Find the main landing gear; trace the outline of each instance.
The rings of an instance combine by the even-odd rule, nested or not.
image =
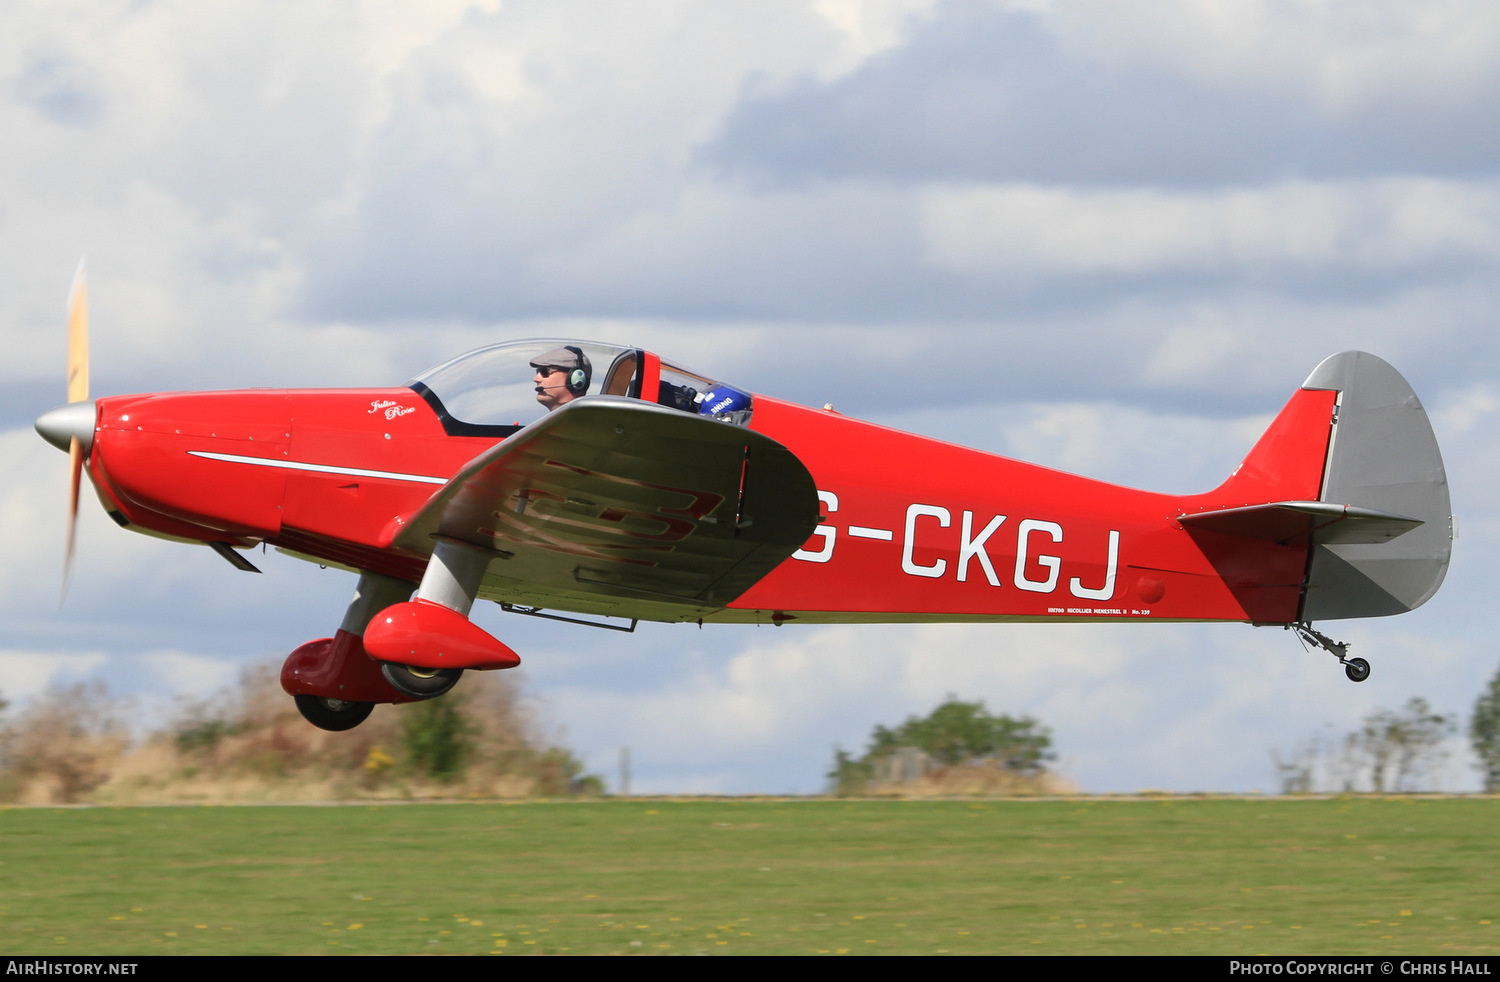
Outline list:
[[[314,640],[301,645],[288,656],[281,669],[281,687],[292,696],[299,711],[308,722],[321,729],[338,732],[355,728],[369,716],[375,704],[411,701],[411,697],[392,687],[382,676],[379,663],[366,655],[361,638],[372,616],[383,608],[408,598],[413,585],[405,581],[365,571],[360,580],[341,625],[334,637]]]
[[[471,622],[468,617],[493,552],[465,543],[439,537],[414,598],[382,609],[370,620],[363,637],[366,653],[380,662],[382,678],[409,699],[428,699],[444,694],[459,680],[465,669],[495,670],[513,667],[520,661],[512,650]]]
[[[397,690],[415,699],[429,699],[445,694],[456,684],[463,674],[463,669],[430,669],[411,665],[383,662],[381,666],[382,676]]]
[[[1302,622],[1287,626],[1305,643],[1323,649],[1334,655],[1344,667],[1346,676],[1352,682],[1363,682],[1369,677],[1371,670],[1369,663],[1361,657],[1347,658],[1348,643],[1334,641],[1327,636],[1313,629],[1310,623]]]
[[[372,712],[375,703],[343,700],[303,694],[294,696],[295,705],[306,720],[321,729],[338,732],[352,729],[364,721]]]
[[[375,703],[402,703],[431,699],[447,693],[468,669],[493,670],[515,667],[521,659],[511,650],[467,618],[492,552],[453,540],[439,539],[414,599],[410,582],[365,570],[336,636],[309,642],[296,649],[284,663],[280,680],[306,720],[320,728],[333,731],[349,730],[367,719]]]

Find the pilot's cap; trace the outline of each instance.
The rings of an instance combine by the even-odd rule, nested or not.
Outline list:
[[[564,346],[552,349],[528,362],[532,368],[550,367],[568,370],[581,369],[591,376],[592,370],[590,361],[581,348]]]

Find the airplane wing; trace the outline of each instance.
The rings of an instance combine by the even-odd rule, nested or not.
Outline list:
[[[776,441],[743,427],[627,398],[599,396],[572,401],[471,460],[416,513],[396,519],[386,534],[390,546],[429,555],[435,536],[456,539],[494,552],[479,596],[497,601],[645,619],[687,621],[725,606],[804,545],[820,519],[813,477],[795,456]]]

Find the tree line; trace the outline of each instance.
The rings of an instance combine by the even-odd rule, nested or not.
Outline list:
[[[1378,709],[1365,717],[1357,729],[1341,736],[1310,739],[1288,755],[1272,753],[1282,793],[1303,793],[1311,791],[1343,791],[1410,792],[1430,789],[1439,768],[1447,760],[1449,739],[1457,734],[1461,722],[1456,714],[1436,713],[1424,698],[1413,697],[1399,710]],[[1500,792],[1500,672],[1496,673],[1478,698],[1466,732],[1487,794]]]
[[[12,717],[0,697],[0,802],[168,799],[194,800],[194,789],[230,781],[259,786],[263,795],[283,798],[288,787],[312,788],[335,798],[450,793],[482,796],[600,794],[605,786],[571,752],[542,735],[513,682],[486,672],[442,699],[401,707],[346,735],[308,728],[281,694],[273,665],[247,671],[239,683],[204,700],[183,702],[168,727],[136,742],[122,718],[125,708],[99,684],[54,688]],[[1032,717],[990,713],[982,701],[966,702],[951,694],[927,716],[911,716],[898,726],[875,725],[864,753],[857,756],[836,746],[829,791],[841,795],[880,793],[1031,793],[1063,789],[1047,768],[1055,757],[1050,730]],[[1347,734],[1309,739],[1289,754],[1272,753],[1282,793],[1321,791],[1411,792],[1429,788],[1460,725],[1456,715],[1437,713],[1419,696],[1395,711],[1378,708]],[[1487,792],[1500,792],[1500,675],[1498,671],[1476,702],[1467,732]]]

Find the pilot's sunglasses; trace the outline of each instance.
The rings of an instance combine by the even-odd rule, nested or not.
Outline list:
[[[568,369],[550,366],[537,367],[537,374],[544,378],[550,377],[552,373],[566,373]]]

